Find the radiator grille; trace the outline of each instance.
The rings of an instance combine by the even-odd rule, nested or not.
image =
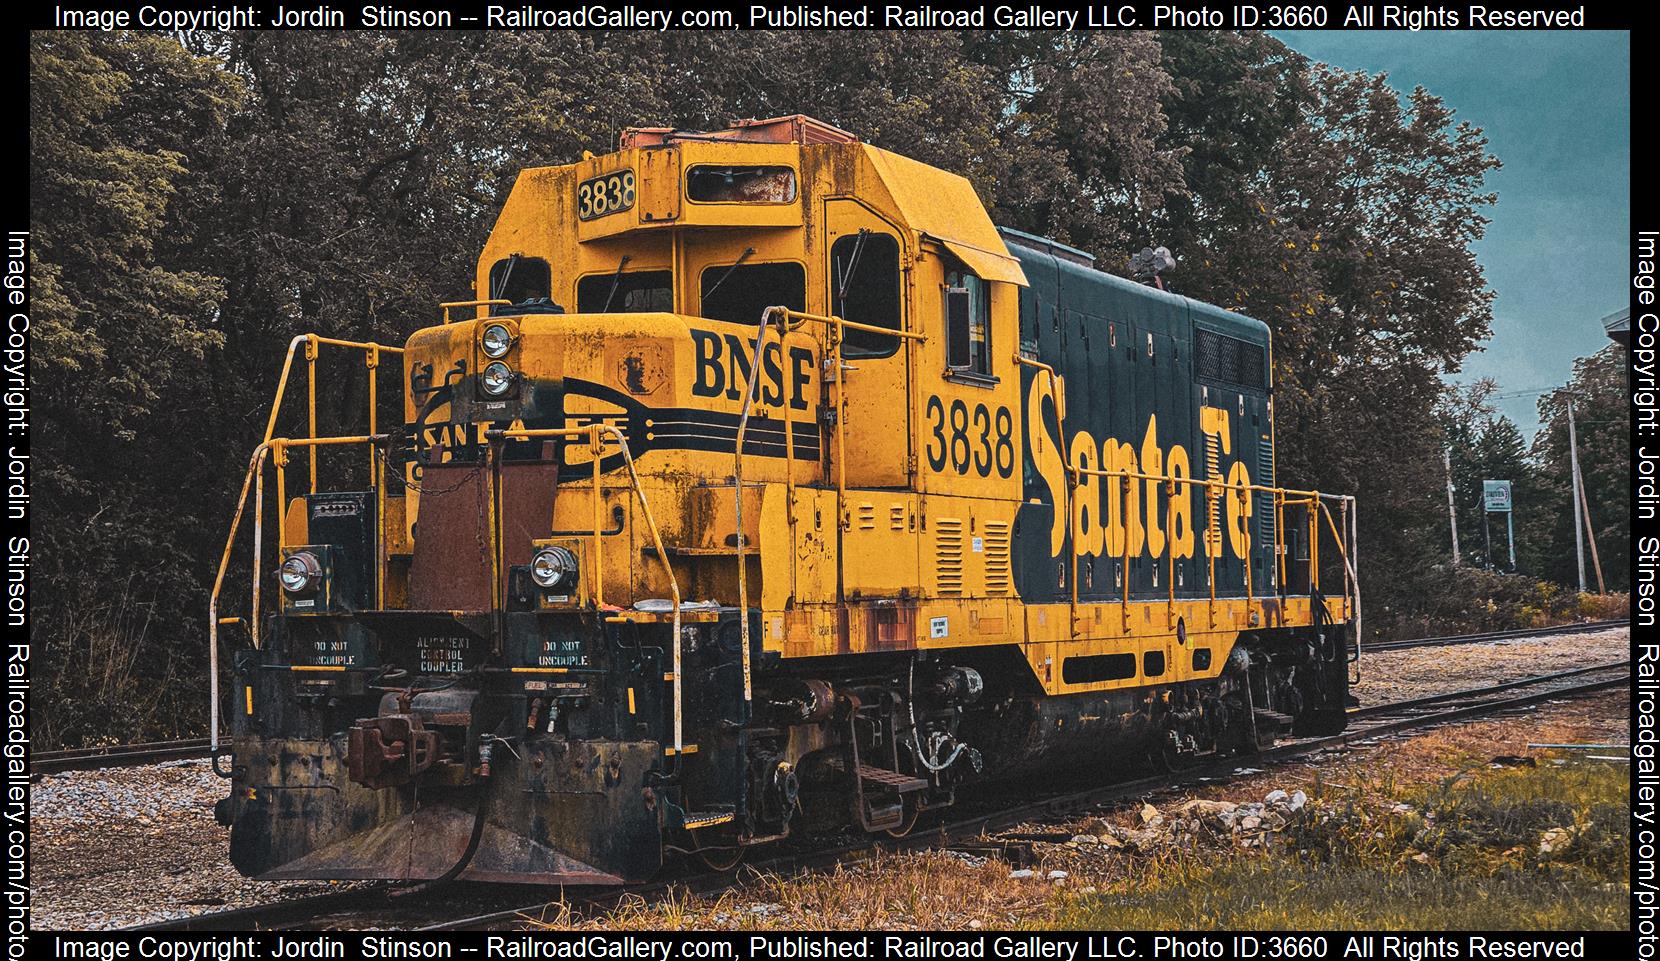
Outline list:
[[[1194,350],[1197,377],[1257,390],[1266,387],[1266,352],[1264,346],[1200,328],[1195,330]]]
[[[963,524],[960,518],[938,518],[935,523],[935,554],[936,576],[940,594],[961,596],[963,592]]]
[[[985,560],[985,585],[988,595],[1007,595],[1011,589],[1011,572],[1010,549],[1011,544],[1010,525],[1006,522],[993,522],[985,524],[984,546]]]

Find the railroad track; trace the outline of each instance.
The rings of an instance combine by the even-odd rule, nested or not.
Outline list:
[[[1213,784],[1235,777],[1239,764],[1281,763],[1319,752],[1394,735],[1403,731],[1530,708],[1547,701],[1568,698],[1629,685],[1629,661],[1619,661],[1492,685],[1351,710],[1349,729],[1338,735],[1289,741],[1256,755],[1225,759],[1176,774],[1165,773],[1051,796],[961,818],[896,840],[859,841],[785,854],[748,865],[743,872],[788,875],[825,868],[878,850],[895,851],[972,845],[977,851],[1000,845],[990,834],[1026,822],[1057,818],[1086,808],[1143,798],[1150,793],[1206,781]],[[389,897],[389,886],[375,885],[308,898],[155,923],[130,930],[221,931],[265,929],[390,929],[425,932],[511,928],[531,921],[590,916],[630,898],[652,900],[673,890],[706,895],[742,884],[733,873],[680,871],[662,880],[616,888],[549,895],[521,886],[463,884],[403,897]]]
[[[1630,622],[1625,619],[1614,619],[1541,628],[1532,628],[1461,635],[1455,635],[1365,643],[1362,654],[1422,647],[1441,646],[1452,646],[1549,635],[1588,633],[1628,626]]]
[[[142,765],[177,759],[209,757],[208,739],[199,738],[185,740],[33,753],[30,760],[32,773],[44,773]],[[1367,644],[1362,653],[1373,653],[1421,647],[1462,645],[1528,637],[1596,632],[1628,625],[1628,620],[1605,620],[1551,627],[1377,642]]]
[[[92,748],[37,752],[30,754],[30,768],[32,773],[55,773],[65,771],[137,766],[179,759],[204,758],[209,757],[209,742],[207,737],[172,741],[103,746]]]

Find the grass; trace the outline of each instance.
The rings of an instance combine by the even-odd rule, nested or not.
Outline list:
[[[1236,928],[1257,930],[1354,928],[1455,930],[1624,929],[1629,927],[1629,783],[1625,766],[1580,760],[1557,766],[1547,760],[1539,768],[1472,768],[1429,785],[1398,786],[1387,779],[1338,796],[1319,793],[1305,816],[1292,823],[1268,850],[1208,849],[1176,852],[1141,862],[1133,876],[1093,894],[1067,897],[1059,906],[1053,923],[1067,928],[1144,930]]]

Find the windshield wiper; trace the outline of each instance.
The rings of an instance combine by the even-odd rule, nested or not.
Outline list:
[[[860,228],[856,238],[853,251],[848,260],[846,272],[841,272],[841,262],[837,261],[838,276],[837,283],[836,302],[845,309],[845,301],[848,285],[855,274],[866,240],[871,232],[865,228]]]
[[[623,255],[614,275],[610,290],[600,313],[608,313],[611,304],[619,288],[625,267],[632,259],[630,255]]]
[[[502,293],[506,291],[508,282],[514,267],[521,258],[521,253],[512,253],[507,261],[507,265],[496,287],[492,290],[490,300],[500,299]]]
[[[755,253],[755,249],[747,246],[735,263],[726,270],[709,289],[703,292],[702,296],[705,303],[710,299],[718,288],[743,264],[746,259]]]

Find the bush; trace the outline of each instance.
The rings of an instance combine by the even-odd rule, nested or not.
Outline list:
[[[1369,637],[1376,640],[1534,628],[1591,620],[1615,619],[1629,616],[1629,594],[1582,595],[1557,583],[1525,575],[1496,572],[1461,566],[1434,565],[1402,578],[1375,593],[1379,603],[1364,608]]]

